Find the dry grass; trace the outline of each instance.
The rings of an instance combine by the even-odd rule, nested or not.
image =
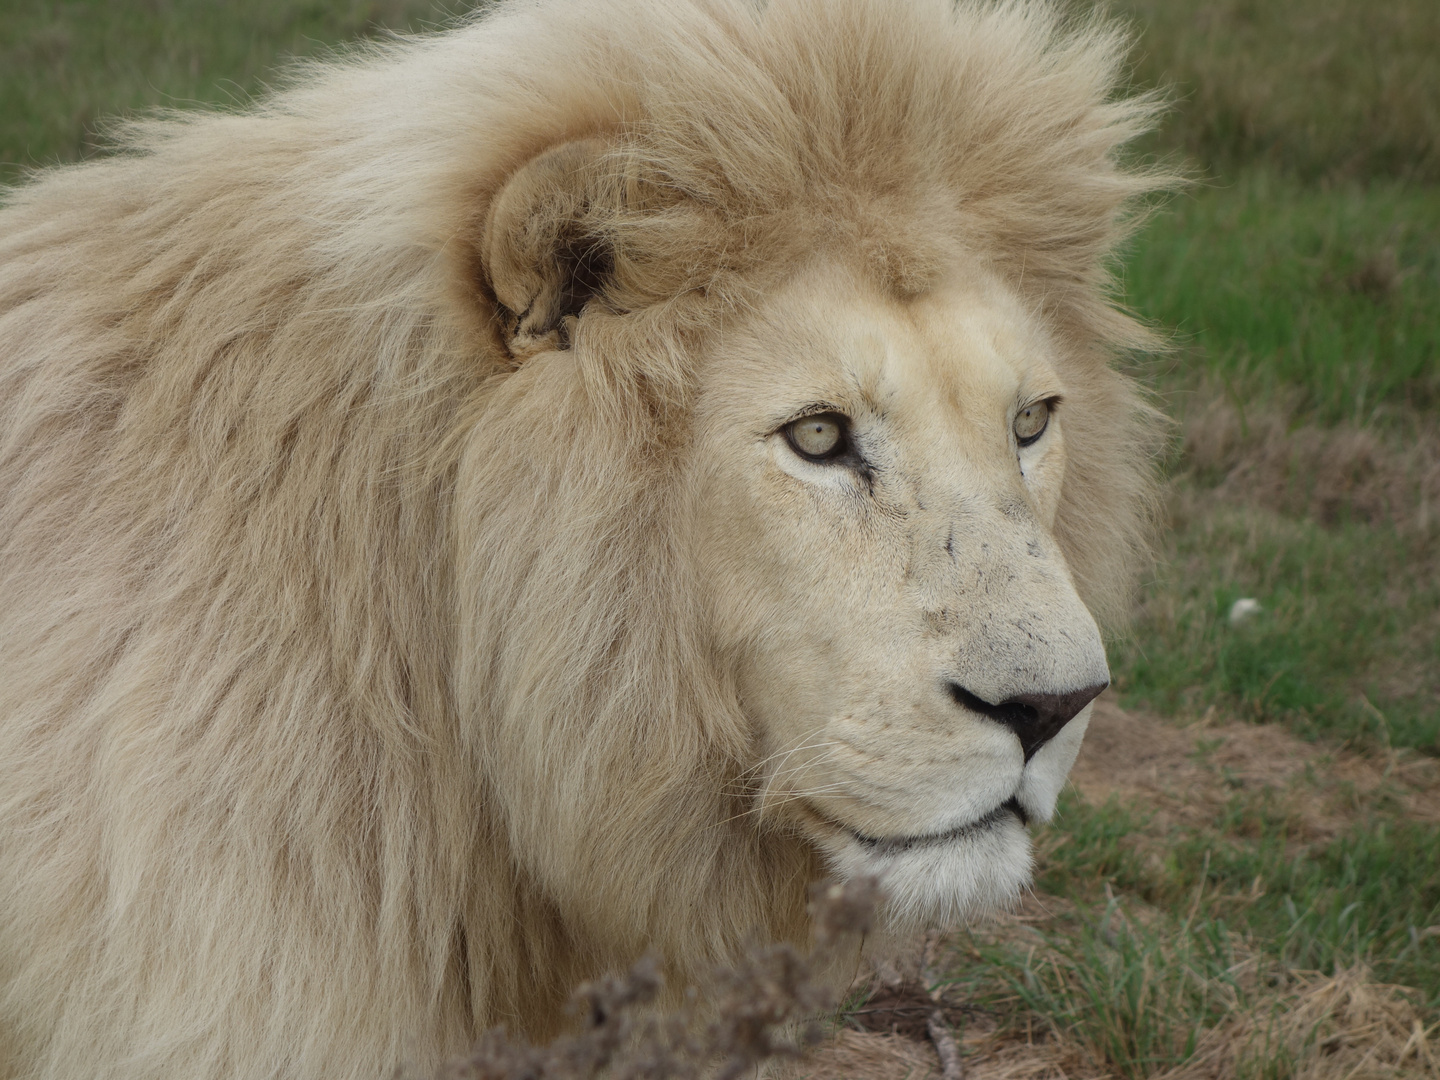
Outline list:
[[[1258,998],[1256,1004],[1235,1014],[1203,1035],[1192,1057],[1183,1066],[1157,1075],[1156,1080],[1228,1080],[1238,1077],[1282,1074],[1297,1080],[1373,1080],[1384,1078],[1440,1076],[1436,1023],[1425,1024],[1409,990],[1376,982],[1362,965],[1327,977],[1314,973],[1298,976],[1289,986]]]
[[[1440,430],[1417,416],[1391,430],[1345,423],[1326,427],[1303,421],[1280,394],[1248,407],[1222,386],[1206,383],[1188,399],[1182,422],[1184,467],[1201,482],[1182,494],[1203,494],[1206,500],[1263,506],[1280,513],[1333,525],[1341,521],[1391,524],[1408,533],[1426,537],[1440,530]]]

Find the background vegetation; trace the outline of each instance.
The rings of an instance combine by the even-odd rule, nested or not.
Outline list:
[[[1015,926],[956,938],[935,981],[956,1000],[974,1075],[1214,1076],[1430,1075],[1432,1028],[1440,1019],[1440,835],[1435,816],[1440,723],[1440,5],[1426,0],[1117,0],[1109,7],[1136,27],[1135,85],[1169,87],[1176,105],[1165,127],[1138,152],[1184,158],[1199,182],[1149,223],[1125,259],[1123,301],[1174,335],[1171,356],[1131,359],[1175,417],[1167,555],[1140,596],[1134,635],[1113,645],[1112,664],[1119,698],[1160,740],[1184,737],[1195,785],[1166,798],[1066,796],[1058,822],[1041,833],[1040,913]],[[420,0],[0,0],[0,181],[15,181],[30,167],[94,153],[105,118],[145,107],[243,103],[290,57],[317,54],[344,40],[436,25],[457,7]],[[1270,781],[1219,763],[1209,726],[1239,719],[1305,742],[1274,743],[1305,766]],[[1228,617],[1237,598],[1258,600],[1259,613],[1236,624]]]
[[[442,5],[411,0],[0,0],[0,182],[13,182],[28,167],[86,157],[104,142],[98,134],[113,117],[145,108],[240,104],[263,89],[290,57],[319,55],[340,42],[437,25],[461,4]]]

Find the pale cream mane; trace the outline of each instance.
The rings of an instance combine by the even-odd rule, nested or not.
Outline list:
[[[1153,100],[1113,98],[1125,43],[1108,25],[1069,27],[1045,6],[873,0],[511,3],[459,30],[316,67],[254,111],[177,116],[132,127],[118,156],[45,173],[11,195],[0,219],[0,844],[0,1076],[147,1075],[381,1076],[394,1061],[437,1062],[498,1021],[543,1036],[572,982],[656,948],[684,977],[758,933],[804,937],[804,885],[820,868],[797,838],[756,828],[746,809],[754,740],[693,601],[674,476],[700,351],[816,251],[858,251],[896,296],[919,295],[958,252],[981,259],[1067,345],[1070,461],[1056,531],[1085,603],[1114,622],[1148,542],[1156,420],[1108,358],[1150,339],[1109,301],[1109,261],[1134,201],[1170,178],[1116,164],[1116,151],[1153,118]],[[549,146],[589,136],[605,139],[603,190],[576,227],[606,243],[614,270],[563,352],[509,345],[485,253],[485,225],[504,180]]]

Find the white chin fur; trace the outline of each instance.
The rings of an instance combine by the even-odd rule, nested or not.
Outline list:
[[[886,896],[885,918],[895,930],[929,926],[954,926],[1012,905],[1031,880],[1033,862],[1029,832],[1016,815],[1002,809],[992,821],[947,840],[924,840],[890,845],[867,843],[855,837],[833,837],[822,844],[834,871],[845,879],[866,875],[876,876]],[[1077,756],[1092,712],[1088,706],[1039,750],[1024,767],[1015,797],[1031,822],[1048,821]]]
[[[1032,860],[1028,831],[1014,814],[1006,812],[991,824],[947,841],[920,841],[908,847],[873,847],[852,839],[826,845],[832,867],[844,879],[870,874],[877,877],[886,896],[885,921],[894,929],[957,925],[1012,905],[1031,878]]]

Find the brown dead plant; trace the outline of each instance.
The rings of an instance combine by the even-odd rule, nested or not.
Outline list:
[[[654,1008],[664,984],[660,963],[653,956],[640,960],[626,974],[584,984],[571,996],[570,1009],[576,1021],[572,1032],[535,1046],[496,1028],[486,1033],[468,1055],[442,1068],[437,1080],[586,1080],[603,1075],[608,1080],[735,1080],[771,1060],[796,1059],[823,1039],[822,1018],[837,1005],[831,972],[843,944],[869,932],[880,895],[874,878],[860,878],[845,883],[823,882],[812,889],[810,906],[816,947],[808,957],[785,943],[752,946],[735,966],[718,969],[704,988],[689,988],[679,1008],[664,1013]]]

